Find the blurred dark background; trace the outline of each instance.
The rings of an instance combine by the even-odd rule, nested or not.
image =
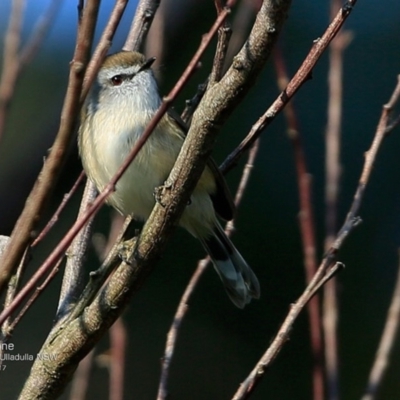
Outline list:
[[[287,136],[285,118],[281,115],[263,134],[258,158],[237,219],[234,241],[260,279],[263,297],[242,310],[236,309],[229,301],[215,272],[209,268],[191,300],[188,315],[183,323],[171,371],[170,390],[172,399],[229,399],[266,349],[294,301],[304,289],[303,259],[298,224],[298,200],[292,148]],[[338,278],[340,311],[339,330],[341,399],[352,400],[362,395],[384,323],[397,271],[400,228],[400,131],[398,127],[385,141],[379,154],[360,212],[363,222],[350,236],[338,258],[347,266]],[[20,79],[8,118],[5,135],[0,144],[0,234],[6,235],[10,233],[56,133],[75,42],[77,18],[75,2],[67,1],[37,56]],[[345,53],[342,144],[341,153],[342,175],[337,225],[343,222],[357,185],[366,152],[372,140],[383,104],[388,100],[400,71],[400,3],[396,0],[379,1],[367,0],[358,2],[344,29],[352,31],[353,39]],[[178,302],[202,252],[196,241],[185,232],[178,230],[158,266],[123,316],[128,332],[126,372],[126,398],[155,399],[160,367],[166,335]],[[328,56],[326,52],[313,72],[313,79],[307,82],[294,99],[309,170],[313,178],[313,204],[315,211],[319,260],[322,255],[324,236],[324,137],[327,115],[327,78]],[[215,17],[213,2],[168,0],[162,59],[158,67],[162,94],[168,92],[185,67]],[[251,398],[256,399],[312,399],[311,360],[307,316],[304,312],[296,323],[290,339]],[[294,74],[315,40],[322,35],[329,21],[329,1],[311,2],[301,0],[294,2],[279,42],[290,73]],[[274,70],[270,61],[246,100],[239,106],[221,131],[214,157],[221,163],[278,94]],[[56,307],[60,281],[59,276],[30,310],[11,340],[19,354],[36,354],[50,329]],[[30,362],[7,362],[7,369],[0,374],[3,399],[15,398],[30,368]],[[70,203],[53,233],[36,251],[31,269],[42,261],[75,218],[79,202],[79,195]],[[82,169],[75,145],[47,211],[49,217]],[[397,399],[400,394],[398,371],[400,367],[400,346],[396,344],[383,385],[381,399]],[[213,51],[212,47],[204,58],[204,66],[195,76],[175,105],[178,112],[183,109],[185,99],[190,98],[207,75]],[[92,376],[89,399],[107,399],[107,370],[95,365]],[[27,1],[24,31],[24,41],[48,1]],[[136,3],[132,2],[129,6],[112,47],[115,52],[122,47]],[[96,231],[107,235],[112,210],[105,206],[96,219]],[[12,3],[7,0],[0,3],[0,36],[4,38]],[[100,33],[114,2],[103,3],[97,34]],[[234,193],[244,161],[227,178]],[[95,269],[98,263],[93,255],[87,267],[88,271]],[[108,348],[106,337],[98,347],[98,354]]]

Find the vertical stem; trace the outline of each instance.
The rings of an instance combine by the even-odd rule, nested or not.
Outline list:
[[[325,250],[330,248],[336,235],[337,223],[337,214],[341,172],[340,157],[341,126],[342,116],[343,51],[347,43],[347,34],[341,31],[330,45],[328,83],[329,96],[328,103],[328,116],[326,134],[326,175],[325,198],[326,212],[325,227],[326,231],[325,242]],[[328,399],[335,400],[339,399],[338,354],[337,332],[338,316],[338,308],[336,290],[336,277],[328,282],[324,288],[323,315],[323,327],[325,342],[325,363],[327,378]],[[331,14],[333,18],[341,7],[341,0],[331,0]]]
[[[312,203],[311,178],[307,170],[306,158],[305,156],[297,118],[293,104],[293,102],[289,102],[285,108],[284,111],[288,127],[288,135],[292,143],[297,179],[299,202],[299,224],[303,249],[304,265],[307,284],[311,281],[317,269],[316,242],[314,215]],[[321,327],[322,323],[321,318],[320,301],[318,293],[307,305],[310,331],[310,337],[313,359],[313,400],[324,400],[323,354],[322,334]],[[287,71],[281,51],[276,47],[274,55],[275,66],[277,74],[279,89],[283,91],[289,82]]]
[[[4,132],[6,116],[15,88],[20,69],[19,57],[18,53],[21,39],[21,29],[24,9],[25,7],[25,0],[13,0],[9,26],[5,38],[5,42],[3,58],[3,66],[0,84],[0,140]]]

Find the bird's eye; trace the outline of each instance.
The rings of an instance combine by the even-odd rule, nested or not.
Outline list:
[[[118,86],[122,84],[123,80],[123,79],[122,75],[116,75],[111,78],[111,82],[113,86]]]

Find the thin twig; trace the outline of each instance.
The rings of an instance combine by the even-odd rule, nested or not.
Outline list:
[[[283,111],[287,120],[288,130],[288,136],[291,141],[293,149],[297,179],[300,211],[299,209],[299,221],[303,251],[305,273],[307,282],[310,282],[317,269],[316,240],[311,188],[311,177],[308,172],[299,126],[293,103],[289,102]],[[321,400],[324,398],[323,348],[321,326],[322,324],[320,312],[320,299],[316,296],[307,304],[310,332],[310,339],[313,357],[313,400]],[[288,76],[283,57],[279,48],[275,48],[274,60],[278,79],[278,85],[281,91],[288,85]]]
[[[62,0],[52,0],[47,9],[43,14],[30,35],[30,39],[19,52],[21,37],[21,32],[23,13],[25,6],[25,0],[13,0],[9,26],[5,38],[5,43],[2,74],[0,82],[0,141],[3,136],[7,113],[19,78],[23,70],[35,56],[51,26],[54,23],[56,15],[60,8],[63,2]]]
[[[246,40],[247,34],[261,5],[261,1],[257,0],[244,0],[239,3],[235,16],[232,23],[232,35],[230,39],[228,50],[225,59],[225,66],[231,63],[233,58],[237,53],[240,48]]]
[[[225,60],[232,31],[227,21],[225,21],[224,25],[219,29],[218,34],[218,39],[217,46],[215,54],[211,73],[209,79],[209,84],[212,85],[220,80],[222,76]],[[218,14],[222,12],[223,6],[221,0],[215,0],[215,4]]]
[[[218,15],[221,11],[222,12],[224,6],[222,0],[214,0],[214,2]]]
[[[222,26],[218,32],[218,40],[216,52],[214,58],[213,66],[209,80],[209,84],[212,85],[220,80],[223,74],[225,61],[228,48],[229,42],[232,32],[231,28],[226,22],[223,27]]]
[[[120,232],[130,227],[126,225],[128,220],[119,213],[114,210],[111,216],[111,225],[108,234],[107,239],[104,234],[99,233],[95,233],[92,238],[92,243],[97,256],[99,260],[104,261],[109,253],[112,249],[115,244],[120,242],[125,237],[131,233],[127,231],[127,234],[121,237]],[[128,218],[129,224],[132,218]]]
[[[328,101],[328,113],[326,133],[326,166],[326,184],[325,191],[326,213],[326,244],[325,249],[329,247],[335,235],[337,226],[337,206],[340,182],[341,167],[340,162],[340,137],[342,117],[342,98],[343,76],[343,53],[350,40],[350,33],[346,31],[341,31],[330,45],[329,56],[330,63],[328,81],[329,96]],[[340,0],[333,0],[332,9],[332,15],[340,9]]]
[[[69,398],[71,400],[87,400],[87,394],[89,386],[89,382],[90,374],[92,367],[93,363],[93,359],[95,350],[93,348],[83,359],[80,363],[74,375],[71,386],[71,390]]]
[[[253,144],[249,152],[247,163],[245,165],[243,170],[242,177],[235,195],[234,204],[237,209],[241,203],[244,193],[249,181],[252,169],[254,168],[255,161],[259,150],[260,145],[260,141],[256,140]],[[230,224],[230,222],[227,223]]]
[[[41,285],[36,288],[34,292],[14,319],[9,325],[7,334],[10,335],[27,311],[31,306],[37,299],[43,291],[49,284],[56,275],[59,270],[59,267],[63,259],[60,259],[53,268],[48,275]]]
[[[157,397],[157,400],[163,400],[167,399],[169,395],[168,390],[168,383],[170,367],[174,353],[181,325],[188,309],[188,302],[201,277],[209,264],[209,257],[206,257],[198,262],[197,266],[181,298],[176,312],[174,316],[173,321],[167,335],[166,343],[161,365],[161,373]]]
[[[328,112],[326,133],[325,170],[326,177],[325,188],[325,230],[325,249],[329,249],[334,239],[337,228],[337,217],[341,170],[340,157],[340,150],[342,115],[343,60],[343,53],[350,40],[350,33],[342,30],[335,38],[330,45],[329,58],[328,87],[329,92],[328,103]],[[329,400],[339,400],[339,379],[338,340],[337,336],[338,324],[338,302],[336,290],[336,279],[332,279],[324,288],[323,305],[323,325],[325,349],[325,365],[327,380],[327,395]],[[337,13],[341,6],[341,0],[331,0],[331,13],[332,17]]]
[[[164,64],[164,57],[166,49],[167,36],[172,33],[169,29],[167,33],[167,24],[170,16],[168,6],[171,10],[172,3],[167,1],[162,1],[154,14],[154,17],[151,24],[151,28],[148,31],[147,37],[145,42],[145,46],[136,45],[138,49],[144,47],[144,53],[156,58],[153,69],[157,78],[158,82],[162,83],[163,76],[160,72],[160,66]],[[176,29],[178,25],[174,24],[174,28]],[[182,10],[180,10],[181,14]]]
[[[332,246],[333,249],[338,249],[342,244],[342,240],[347,236],[342,236],[341,233],[348,233],[354,226],[354,225],[359,223],[360,221],[357,215],[373,166],[378,151],[382,142],[389,132],[388,127],[389,118],[394,106],[400,97],[400,76],[399,74],[397,85],[388,103],[383,106],[383,110],[378,125],[371,147],[365,154],[365,159],[364,166],[351,208],[346,218],[346,220]]]
[[[339,263],[335,264],[331,267],[331,260],[325,259],[319,268],[316,274],[303,293],[297,301],[291,305],[291,309],[280,328],[277,334],[269,347],[255,367],[239,388],[232,399],[233,400],[241,400],[249,398],[256,386],[264,375],[266,371],[278,354],[288,340],[295,321],[304,307],[316,292],[315,288],[320,288],[320,281],[326,282],[326,277],[331,278],[333,274],[339,271],[342,264]]]
[[[8,287],[6,292],[4,304],[4,309],[11,303],[15,296],[19,288],[21,281],[23,273],[28,262],[30,251],[27,249],[19,265],[15,274],[11,278],[8,283]],[[9,316],[1,326],[1,335],[0,344],[5,343],[9,340],[13,330],[11,318]],[[0,368],[2,364],[4,350],[3,346],[0,346]]]
[[[76,192],[85,177],[85,172],[84,174],[83,170],[73,185],[69,192],[65,194],[60,204],[46,225],[40,233],[32,243],[31,246],[32,248],[36,246],[39,242],[41,242],[53,227],[59,219],[60,215],[72,197]]]
[[[197,267],[190,280],[181,298],[171,326],[167,335],[167,339],[163,357],[162,358],[161,372],[157,400],[164,400],[168,398],[168,387],[169,372],[176,345],[181,324],[185,316],[188,309],[188,304],[191,297],[210,261],[209,256],[198,262]],[[250,177],[259,148],[259,141],[257,140],[253,145],[249,153],[248,160],[244,167],[242,175],[235,197],[234,201],[236,209],[238,209],[249,181]],[[226,234],[230,237],[234,231],[234,220],[227,222],[225,229]]]
[[[387,129],[387,133],[388,133],[398,126],[399,124],[400,126],[400,115],[398,116],[396,117],[398,118],[394,118],[388,125]]]
[[[5,35],[5,44],[4,48],[2,73],[0,83],[0,141],[3,135],[5,124],[7,111],[9,107],[14,91],[19,72],[19,61],[18,52],[21,39],[21,32],[24,8],[25,8],[25,0],[13,0],[9,24],[8,29]]]
[[[366,155],[364,164],[352,204],[342,227],[338,233],[332,245],[327,252],[316,273],[300,297],[292,306],[288,314],[271,344],[249,375],[241,385],[235,394],[232,400],[240,400],[247,399],[253,391],[264,375],[266,371],[288,340],[295,321],[307,303],[318,289],[342,269],[343,264],[336,262],[337,254],[344,242],[352,231],[361,221],[357,216],[370,176],[378,151],[383,140],[386,136],[386,131],[390,113],[392,110],[400,95],[400,76],[397,85],[388,103],[384,105],[380,120],[370,148]]]
[[[24,305],[17,315],[11,322],[9,318],[2,324],[1,329],[2,336],[1,339],[1,343],[5,342],[9,339],[13,332],[16,326],[20,321],[30,307],[43,291],[55,276],[58,271],[60,265],[62,261],[61,259],[49,274],[41,285],[37,287],[35,291]],[[24,257],[18,269],[15,279],[15,287],[16,287],[22,274],[25,262],[25,257]],[[15,294],[13,290],[9,290],[7,294],[9,296],[13,299],[13,295]],[[0,356],[1,356],[4,348],[0,345]],[[0,357],[0,367],[3,360],[4,357]]]
[[[77,10],[78,16],[78,23],[80,26],[82,19],[83,15],[84,7],[85,0],[78,0]]]
[[[27,249],[19,265],[15,274],[11,278],[8,283],[8,287],[6,293],[4,304],[4,309],[10,305],[19,289],[25,268],[30,258],[30,249]],[[12,329],[9,328],[11,323],[10,317],[1,325],[2,341],[6,341],[10,336]]]
[[[135,17],[133,21],[127,38],[123,47],[123,50],[128,51],[134,50],[139,51],[143,45],[145,38],[150,27],[156,11],[159,5],[160,0],[140,0],[136,10]]]
[[[282,110],[303,84],[308,80],[315,65],[332,40],[339,31],[347,18],[350,14],[357,0],[349,0],[340,10],[321,38],[316,41],[310,51],[303,63],[289,83],[286,88],[278,97],[265,113],[253,126],[248,135],[226,159],[221,166],[222,173],[225,173],[234,167],[244,152],[247,151],[255,140],[262,132],[275,118]]]
[[[30,35],[29,40],[21,50],[19,58],[21,68],[25,67],[29,63],[30,63],[37,53],[46,36],[55,20],[56,17],[60,9],[63,4],[63,0],[52,0],[48,6],[47,10],[43,14],[40,18]]]
[[[182,120],[189,126],[190,125],[190,121],[193,115],[193,114],[201,100],[207,88],[208,84],[208,79],[203,83],[199,85],[198,85],[196,94],[190,99],[186,101],[186,105],[181,115]]]
[[[122,318],[118,318],[110,329],[110,361],[111,359],[110,368],[110,387],[109,400],[123,400],[124,396],[124,377],[125,357],[127,345],[127,333]]]
[[[389,364],[389,358],[393,348],[398,330],[400,317],[400,262],[397,274],[397,278],[390,306],[388,312],[384,328],[373,366],[370,373],[366,390],[362,400],[372,400],[376,399],[377,394],[382,382],[384,375]],[[399,260],[400,258],[400,251],[399,253]]]

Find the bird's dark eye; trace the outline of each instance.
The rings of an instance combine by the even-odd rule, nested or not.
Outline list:
[[[121,75],[116,75],[111,78],[111,82],[113,86],[118,86],[122,84],[123,80],[123,76]]]

